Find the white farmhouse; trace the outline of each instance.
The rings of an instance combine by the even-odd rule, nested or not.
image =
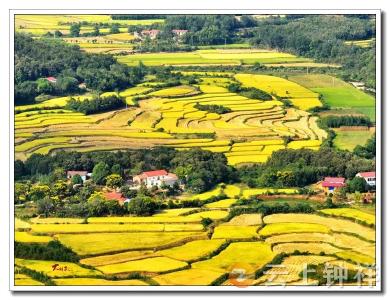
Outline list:
[[[166,185],[173,186],[177,181],[178,183],[178,178],[175,174],[171,173],[169,173],[165,170],[156,170],[152,171],[147,171],[135,176],[133,176],[133,183],[140,186],[141,184],[145,184],[148,188],[155,186],[161,187],[161,186],[165,184]]]
[[[374,171],[372,172],[361,172],[356,174],[356,177],[360,177],[365,179],[366,183],[371,187],[377,186],[376,185],[376,172]]]

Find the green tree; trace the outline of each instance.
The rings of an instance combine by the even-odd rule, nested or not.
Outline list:
[[[133,199],[132,199],[128,205],[128,210],[130,214],[133,214],[139,216],[148,216],[154,214],[157,209],[157,203],[151,198],[147,196],[140,195]]]
[[[368,186],[364,178],[360,177],[354,177],[353,179],[348,181],[347,184],[347,186],[348,192],[352,193],[354,192],[358,192],[362,193],[363,192],[367,192],[368,188]]]
[[[115,34],[120,33],[119,27],[118,24],[112,24],[110,28],[110,34]]]
[[[14,186],[14,199],[15,203],[18,203],[26,201],[28,193],[29,193],[30,185],[25,183],[17,182],[16,182]]]
[[[58,180],[60,181],[55,182],[52,187],[51,192],[53,196],[58,196],[60,199],[64,199],[66,196],[68,192],[68,186],[66,182],[62,180]]]
[[[97,163],[93,169],[92,176],[92,180],[97,184],[104,184],[105,178],[105,177],[109,175],[110,171],[110,170],[107,164],[103,162],[99,162],[98,165]]]
[[[28,198],[33,201],[37,201],[49,196],[50,192],[50,187],[46,185],[42,185],[38,184],[31,187],[28,196]]]
[[[72,185],[81,184],[83,184],[83,181],[80,175],[78,174],[77,174],[73,176],[71,180]]]
[[[51,213],[55,212],[54,211],[55,205],[53,200],[49,197],[45,197],[40,199],[37,201],[37,208],[38,214],[42,214],[46,217],[49,217]]]
[[[79,23],[75,23],[70,26],[70,36],[73,37],[79,37],[80,33],[81,25]]]
[[[37,85],[37,92],[41,94],[52,94],[54,90],[54,88],[53,84],[46,79],[45,78],[41,78],[36,81]]]
[[[113,188],[122,186],[124,182],[123,178],[118,174],[110,174],[112,175],[108,175],[105,180],[106,180],[106,185],[109,187]]]

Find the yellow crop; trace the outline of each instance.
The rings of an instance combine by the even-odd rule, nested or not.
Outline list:
[[[278,223],[268,224],[260,230],[259,234],[263,236],[270,236],[278,234],[291,233],[311,232],[320,233],[328,233],[330,230],[327,226],[319,224],[304,223],[300,223],[296,222],[298,223]]]
[[[227,239],[231,239],[233,240],[238,239],[247,239],[254,238],[258,236],[257,232],[258,226],[249,226],[229,225],[223,225],[215,227],[214,232],[212,238],[215,239],[221,239],[219,238]]]
[[[143,286],[147,285],[146,283],[140,280],[133,279],[131,280],[109,280],[97,278],[65,278],[63,279],[55,279],[54,281],[57,286],[112,286]]]
[[[197,286],[210,285],[216,280],[221,277],[225,273],[207,270],[195,269],[186,269],[188,270],[183,270],[166,274],[159,275],[152,278],[161,285],[181,285],[188,286],[195,285]]]
[[[15,240],[16,242],[29,243],[47,243],[52,240],[53,240],[53,238],[49,236],[46,236],[32,235],[26,232],[15,232]]]
[[[336,208],[332,209],[324,209],[319,212],[321,212],[325,214],[333,216],[337,216],[355,219],[361,221],[365,222],[368,224],[375,224],[375,215],[364,212],[357,209],[349,208]]]

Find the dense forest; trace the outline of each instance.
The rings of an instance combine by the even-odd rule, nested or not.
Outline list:
[[[77,92],[79,83],[85,83],[88,88],[97,91],[112,91],[116,89],[123,89],[134,85],[140,82],[144,74],[142,68],[136,67],[130,67],[117,63],[115,59],[110,55],[100,54],[93,54],[82,52],[78,46],[70,45],[58,40],[48,39],[34,39],[26,34],[15,34],[15,69],[14,73],[15,89],[15,104],[23,104],[33,102],[36,96],[42,93],[49,93],[60,95],[68,95]],[[43,79],[50,76],[57,77],[57,81],[55,85]]]

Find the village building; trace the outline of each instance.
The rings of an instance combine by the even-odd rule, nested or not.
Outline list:
[[[151,187],[155,186],[160,187],[164,185],[173,186],[177,181],[178,183],[178,178],[175,174],[171,173],[169,173],[165,170],[153,170],[155,171],[150,171],[144,172],[138,175],[133,176],[133,184],[137,185],[139,186],[143,184],[147,187]]]
[[[189,30],[185,30],[175,29],[173,30],[172,31],[172,32],[175,36],[180,37],[184,36],[188,31]]]
[[[54,77],[50,76],[51,77],[47,77],[46,80],[52,83],[56,83],[57,81],[58,80]]]
[[[123,205],[128,199],[125,198],[122,193],[114,191],[109,191],[111,192],[105,192],[103,195],[106,200],[111,201],[116,201],[120,204]]]
[[[365,179],[366,183],[371,187],[375,187],[376,185],[376,172],[374,171],[370,171],[372,172],[360,172],[356,174],[356,177],[360,177]]]
[[[141,35],[137,37],[141,37],[141,38],[149,36],[147,37],[150,37],[152,39],[156,39],[158,34],[160,33],[160,30],[153,29],[151,30],[143,30],[141,31]]]
[[[325,177],[325,178],[321,183],[322,189],[327,192],[333,192],[340,188],[345,186],[345,178],[341,177]]]
[[[79,175],[83,181],[84,182],[89,178],[91,174],[86,171],[67,171],[67,179],[72,179],[75,175]]]

